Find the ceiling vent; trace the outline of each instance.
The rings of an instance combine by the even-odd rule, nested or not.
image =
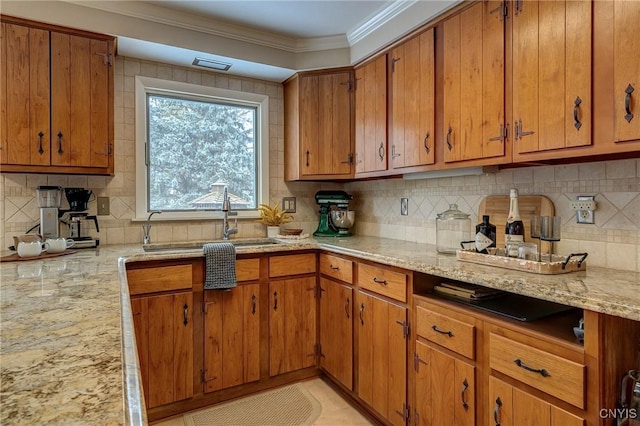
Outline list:
[[[196,57],[192,63],[193,65],[211,69],[218,71],[228,71],[232,65],[232,64],[217,61],[208,59],[200,58]]]

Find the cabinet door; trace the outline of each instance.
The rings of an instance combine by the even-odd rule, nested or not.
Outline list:
[[[51,74],[52,164],[59,166],[108,167],[109,141],[108,123],[111,112],[109,110],[109,83],[108,73],[109,47],[107,41],[60,33],[51,32]]]
[[[393,49],[391,55],[391,72],[392,76],[391,101],[392,106],[391,127],[391,167],[396,168],[431,164],[435,162],[434,150],[434,113],[435,109],[434,88],[434,29],[430,29]]]
[[[549,403],[533,396],[498,379],[493,376],[489,376],[489,392],[490,420],[489,424],[505,426],[531,425],[550,426],[584,426],[584,420]]]
[[[356,173],[363,173],[387,170],[387,69],[386,54],[381,56],[356,70],[355,114],[356,120],[355,128],[356,140]]]
[[[149,296],[132,299],[132,307],[143,386],[145,393],[145,400],[150,408],[193,397],[193,317],[192,294],[184,292],[158,296]]]
[[[591,145],[591,27],[592,3],[588,0],[572,1],[536,1],[516,2],[513,23],[513,93],[514,129],[514,149],[517,154]]]
[[[241,285],[229,291],[205,291],[205,298],[204,332],[205,336],[204,358],[205,368],[205,392],[215,391],[258,380],[260,375],[259,332],[259,283],[249,285]]]
[[[50,165],[50,123],[49,112],[50,108],[49,89],[50,84],[49,65],[49,31],[14,24],[2,23],[0,41],[0,164],[29,165]]]
[[[316,341],[316,305],[315,301],[316,277],[306,277],[273,281],[269,282],[269,352],[270,376],[276,375],[316,365],[315,345]]]
[[[416,417],[418,424],[434,426],[448,424],[454,424],[458,426],[475,425],[475,367],[469,364],[430,347],[421,342],[417,341],[415,362],[416,374]]]
[[[358,291],[358,343],[358,377],[357,392],[360,398],[391,423],[395,425],[405,425],[404,409],[406,405],[406,343],[403,327],[406,322],[406,308],[388,302],[384,300]]]
[[[504,156],[506,135],[504,117],[504,20],[500,1],[484,1],[464,10],[445,21],[443,27],[444,118],[444,160],[450,162]]]
[[[348,389],[352,389],[353,367],[353,331],[352,327],[353,307],[353,291],[351,287],[325,278],[320,278],[320,286],[321,290],[320,297],[320,345],[321,349],[320,366]]]
[[[638,24],[638,16],[640,16],[640,2],[619,0],[613,3],[614,13],[614,63],[615,141],[619,142],[640,139],[640,62],[636,53],[640,50],[640,39],[637,34]]]

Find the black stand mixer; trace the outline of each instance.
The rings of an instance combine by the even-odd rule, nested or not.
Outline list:
[[[312,234],[316,236],[346,237],[354,235],[350,231],[355,221],[355,212],[349,209],[349,203],[353,198],[351,195],[343,191],[334,190],[334,191],[325,190],[323,191],[318,191],[315,195],[316,202],[320,207],[319,213],[320,217],[317,230]]]

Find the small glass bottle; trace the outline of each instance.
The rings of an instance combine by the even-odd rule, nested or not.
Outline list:
[[[496,226],[490,223],[490,215],[483,215],[482,219],[482,223],[478,224],[475,229],[476,230],[475,241],[476,251],[481,253],[488,254],[487,248],[492,247],[496,247]]]

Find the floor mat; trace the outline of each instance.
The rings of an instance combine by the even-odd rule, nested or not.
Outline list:
[[[257,426],[311,425],[319,416],[322,409],[321,404],[305,389],[304,385],[298,383],[292,385],[261,393],[190,414],[184,414],[184,421],[187,426],[215,426],[220,425]]]

